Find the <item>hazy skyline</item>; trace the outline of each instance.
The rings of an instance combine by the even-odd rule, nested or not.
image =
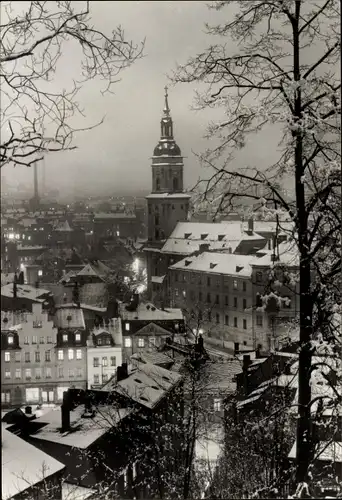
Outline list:
[[[111,191],[149,190],[151,185],[151,156],[160,136],[160,120],[163,108],[164,86],[169,84],[167,77],[178,63],[184,63],[190,55],[195,55],[216,40],[204,33],[204,22],[215,22],[230,14],[231,8],[218,12],[208,9],[205,2],[198,1],[140,2],[99,2],[90,2],[92,22],[96,28],[106,33],[119,24],[123,26],[127,38],[137,43],[146,37],[144,57],[120,74],[121,80],[113,87],[114,94],[100,95],[100,82],[95,81],[85,85],[79,97],[79,101],[89,123],[96,123],[106,114],[105,122],[98,128],[78,135],[76,139],[78,150],[46,155],[46,182],[49,186],[70,191],[86,188],[94,192]],[[195,85],[182,84],[169,88],[169,102],[174,123],[175,137],[185,157],[184,179],[186,188],[192,187],[200,175],[205,175],[192,151],[201,152],[209,145],[203,138],[208,121],[215,116],[204,112],[195,112],[189,109],[193,100]],[[276,143],[278,136],[277,131],[269,127],[261,137],[252,137],[245,149],[236,156],[236,169],[248,163],[263,168],[265,161],[272,161],[268,143]],[[60,89],[69,84],[72,73],[78,62],[78,47],[67,43],[52,87]],[[9,182],[18,181],[32,185],[33,173],[30,169],[6,166],[2,172]],[[224,116],[220,111],[216,111],[216,117]]]

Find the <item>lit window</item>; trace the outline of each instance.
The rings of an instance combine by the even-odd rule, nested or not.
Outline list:
[[[31,379],[31,370],[32,369],[28,368],[26,369],[25,370],[25,378],[27,379]]]
[[[131,347],[132,343],[131,338],[127,337],[129,338],[125,338],[124,341],[125,348],[126,347]]]
[[[68,358],[69,360],[73,360],[74,358],[74,350],[72,349],[68,349]]]
[[[75,336],[75,340],[76,342],[80,342],[81,340],[81,335],[80,333],[76,333]]]
[[[58,360],[62,360],[60,361],[64,360],[64,354],[63,350],[58,350]]]
[[[214,401],[214,411],[221,411],[221,399],[219,399],[215,398]]]
[[[237,280],[234,280],[233,283],[233,287],[234,289],[238,289],[238,284]]]
[[[130,331],[130,324],[128,323],[125,324],[125,329],[126,331]]]
[[[68,335],[67,334],[63,334],[62,338],[63,342],[67,342],[68,340]]]
[[[93,367],[99,367],[99,359],[98,357],[94,357],[93,360]]]
[[[10,362],[10,352],[5,352],[5,362]]]
[[[11,378],[11,374],[10,370],[6,370],[5,373],[5,377],[6,379],[10,379]]]
[[[10,335],[8,337],[8,344],[13,344],[13,337],[14,336]]]
[[[19,368],[20,369],[16,369],[15,372],[15,377],[16,379],[20,379],[21,377],[21,369]]]
[[[102,365],[103,367],[107,367],[108,365],[108,361],[107,357],[102,357]]]
[[[145,340],[143,338],[139,338],[138,341],[138,347],[139,347],[143,348],[145,344]]]
[[[76,352],[76,359],[81,360],[82,358],[82,351],[81,349],[77,349]]]
[[[38,270],[38,276],[42,276],[43,275],[43,271],[42,270]]]

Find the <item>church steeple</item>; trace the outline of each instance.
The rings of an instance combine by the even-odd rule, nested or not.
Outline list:
[[[168,89],[166,85],[164,89],[165,91],[165,103],[163,112],[163,116],[161,120],[161,140],[169,140],[167,139],[173,140],[173,124],[172,119],[170,115],[170,110],[168,100]]]

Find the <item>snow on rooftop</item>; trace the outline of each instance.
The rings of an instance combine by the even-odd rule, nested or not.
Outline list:
[[[184,193],[153,193],[146,196],[146,199],[152,199],[156,198],[161,199],[159,198],[176,199],[182,198],[186,199],[190,199],[191,197],[191,195]]]
[[[64,308],[57,309],[55,316],[55,324],[57,328],[78,328],[85,329],[85,324],[84,317],[82,308],[70,308],[66,307]]]
[[[62,500],[85,500],[93,495],[95,495],[96,491],[92,489],[83,487],[81,486],[72,484],[67,482],[63,482],[62,487]]]
[[[128,377],[116,383],[116,378],[112,379],[102,387],[102,391],[114,391],[126,396],[136,402],[149,408],[154,408],[171,388],[183,378],[180,375],[150,363],[140,363],[137,359],[135,362],[137,368],[132,370]]]
[[[33,438],[54,442],[68,446],[84,449],[87,448],[129,414],[132,410],[124,408],[114,408],[107,405],[98,405],[94,418],[83,418],[82,416],[85,410],[85,405],[80,405],[70,412],[70,419],[71,431],[62,433],[61,430],[61,407],[56,408],[41,417],[34,420],[34,422],[48,424],[36,432]]]
[[[162,284],[165,278],[165,275],[161,276],[152,276],[151,278],[151,282],[153,283]]]
[[[267,253],[263,256],[254,258],[251,264],[253,266],[270,266],[278,263],[283,264],[288,266],[299,267],[299,254],[297,249],[295,243],[291,241],[292,242],[283,242],[279,244],[275,252],[272,250],[268,250],[264,249],[261,253]],[[280,258],[277,261],[273,262],[273,256],[274,254]]]
[[[153,321],[176,320],[183,320],[184,318],[183,314],[181,309],[177,308],[171,308],[159,309],[151,303],[139,303],[135,311],[127,311],[125,302],[124,303],[119,304],[119,315],[122,320],[136,320]]]
[[[188,257],[171,266],[170,269],[177,270],[183,270],[205,272],[213,274],[223,274],[227,275],[247,277],[251,276],[252,270],[250,264],[254,258],[253,256],[238,255],[215,252],[204,252],[196,257]]]
[[[27,284],[23,285],[17,284],[17,298],[26,298],[38,302],[44,302],[45,299],[41,299],[40,297],[45,294],[52,295],[50,291],[45,289],[35,287]],[[13,298],[13,284],[11,283],[5,285],[1,287],[1,296],[6,297]]]
[[[7,500],[24,491],[46,478],[65,468],[64,465],[53,458],[9,431],[2,424],[2,499]]]
[[[115,213],[97,213],[94,215],[94,219],[95,221],[99,219],[135,219],[136,217],[136,215],[131,213],[121,212],[117,212]]]

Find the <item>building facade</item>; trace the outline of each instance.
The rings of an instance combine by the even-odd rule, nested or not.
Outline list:
[[[101,325],[96,326],[90,333],[87,340],[87,389],[94,389],[98,388],[105,384],[112,376],[116,374],[116,368],[122,364],[122,331],[120,318],[113,318],[105,322]]]

